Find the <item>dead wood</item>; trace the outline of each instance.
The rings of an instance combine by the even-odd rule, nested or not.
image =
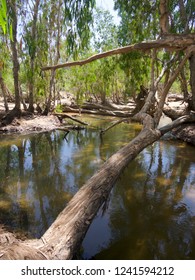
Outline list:
[[[55,113],[52,115],[63,118],[68,118],[83,125],[88,125],[88,123],[82,121],[77,119],[78,118],[75,118],[67,114],[63,113]]]
[[[109,110],[101,109],[97,110],[97,109],[92,110],[88,109],[77,109],[67,106],[66,105],[63,109],[64,112],[76,113],[80,114],[86,114],[103,115],[109,116],[122,117],[129,117],[133,115],[128,111],[123,111]]]
[[[173,135],[177,137],[177,138],[186,142],[195,146],[195,126],[194,122],[193,124],[187,123],[189,124],[185,124],[180,126],[172,131]]]
[[[110,125],[110,126],[105,129],[100,131],[100,134],[103,134],[115,126],[123,122],[129,121],[131,119],[127,118],[123,118],[123,119],[116,121]]]
[[[166,105],[165,107],[164,105],[163,111],[165,115],[166,115],[173,120],[175,120],[184,115],[188,113],[186,109],[181,107],[182,108],[177,108],[177,110],[168,105]]]

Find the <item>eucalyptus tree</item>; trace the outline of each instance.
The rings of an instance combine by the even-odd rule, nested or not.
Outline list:
[[[0,50],[1,48],[0,57],[0,86],[2,93],[4,101],[5,111],[8,112],[9,110],[9,108],[7,100],[7,95],[8,91],[5,80],[6,74],[8,74],[8,73],[7,69],[10,67],[10,63],[9,54],[10,54],[8,48],[5,38],[6,37],[2,35],[0,31]]]
[[[7,1],[7,5],[9,8],[9,13],[10,17],[12,20],[12,30],[13,34],[11,39],[10,42],[12,54],[13,70],[14,85],[15,101],[15,106],[12,112],[9,117],[10,119],[11,122],[14,116],[20,116],[21,112],[20,92],[19,85],[19,69],[20,69],[18,57],[17,41],[18,27],[18,13],[17,0],[12,0],[14,1],[8,0]]]
[[[77,193],[43,236],[47,245],[43,245],[43,251],[48,253],[52,245],[54,249],[51,258],[63,258],[67,259],[71,256],[70,251],[76,250],[81,243],[92,220],[99,209],[106,202],[112,188],[120,174],[131,160],[132,161],[143,149],[156,141],[167,132],[178,126],[185,122],[195,122],[195,115],[193,111],[184,115],[180,118],[170,124],[160,128],[158,127],[159,121],[163,111],[166,97],[172,85],[188,60],[192,56],[195,51],[195,34],[171,34],[169,30],[169,12],[175,12],[168,9],[168,0],[159,0],[154,13],[158,13],[158,35],[151,32],[147,34],[147,38],[145,38],[144,32],[140,31],[142,33],[140,40],[144,39],[147,41],[137,43],[133,42],[129,45],[100,53],[83,60],[63,63],[58,65],[48,66],[41,69],[44,70],[59,69],[65,67],[82,66],[93,62],[98,59],[102,59],[109,56],[127,53],[134,51],[139,51],[144,53],[152,51],[153,55],[159,51],[166,50],[165,54],[168,52],[174,53],[174,60],[166,61],[162,66],[162,70],[158,77],[154,77],[154,65],[151,66],[151,87],[145,103],[141,109],[132,119],[143,123],[143,128],[139,134],[131,141],[108,159],[102,166],[83,186]],[[154,113],[151,116],[148,112],[151,107],[155,91],[162,78],[169,68],[170,74],[163,89],[160,100]],[[139,1],[124,1],[116,0],[123,8],[125,4],[133,3],[136,5]],[[59,230],[62,230],[60,235],[65,237],[59,249],[58,242]],[[157,1],[146,1],[141,2],[139,8],[145,4],[155,4]],[[142,23],[142,14],[140,11],[137,21]],[[171,63],[181,56],[177,63]],[[133,14],[130,9],[129,18]],[[150,24],[146,21],[144,27]],[[175,67],[171,69],[170,65]],[[127,10],[128,6],[123,9]]]
[[[29,60],[28,71],[28,81],[29,87],[28,85],[29,95],[29,106],[28,110],[33,113],[34,111],[34,88],[35,80],[34,82],[35,76],[35,62],[37,54],[37,50],[38,32],[37,27],[38,15],[41,2],[41,0],[36,0],[32,1],[27,1],[22,5],[21,10],[21,19],[23,22],[23,33],[24,31],[23,37],[25,41],[26,48],[28,49]],[[26,22],[25,17],[28,18],[28,22]]]
[[[63,39],[63,35],[65,40],[66,29],[66,25],[61,23],[64,21],[65,9],[63,5],[63,1],[61,0],[57,0],[59,1],[55,1],[45,2],[45,9],[48,8],[48,15],[47,32],[48,58],[47,58],[49,62],[53,64],[57,64],[58,63],[61,56],[61,46]],[[52,98],[53,96],[55,100],[56,89],[55,86],[55,71],[51,71],[51,74],[49,82],[49,87],[44,114],[47,115],[50,109],[51,105]]]
[[[110,193],[117,179],[126,166],[131,161],[146,147],[158,140],[163,135],[175,127],[185,122],[195,122],[195,115],[192,111],[181,118],[164,127],[158,128],[159,119],[161,116],[166,96],[176,78],[189,58],[191,59],[195,51],[195,38],[194,34],[169,34],[169,12],[173,12],[168,7],[168,0],[159,0],[159,29],[159,38],[157,39],[136,43],[129,46],[119,48],[95,55],[87,59],[79,61],[68,62],[57,65],[44,67],[42,70],[54,70],[65,67],[80,66],[90,63],[98,59],[113,55],[131,52],[135,50],[144,51],[164,49],[171,52],[175,51],[182,55],[182,58],[171,72],[168,80],[165,86],[158,106],[154,115],[147,114],[151,104],[151,99],[159,82],[166,71],[168,65],[164,65],[161,74],[155,81],[144,105],[139,112],[134,116],[134,120],[138,120],[142,122],[143,128],[139,134],[131,141],[108,159],[100,168],[79,190],[41,238],[35,240],[20,242],[13,242],[10,244],[9,238],[6,242],[7,248],[3,248],[0,254],[0,258],[9,259],[19,258],[20,259],[26,259],[27,255],[31,259],[71,259],[78,250],[89,227],[91,222],[101,207],[106,205]],[[190,23],[194,30],[194,21],[192,16]],[[146,1],[141,2],[142,6],[145,3],[154,3],[154,1]],[[123,1],[118,0],[121,4],[131,1]],[[187,2],[182,1],[185,7]],[[137,20],[142,21],[139,17]]]
[[[12,52],[13,70],[14,85],[15,107],[13,111],[7,120],[11,121],[14,115],[19,116],[21,111],[20,84],[19,77],[20,71],[19,58],[21,63],[25,62],[25,66],[21,64],[21,67],[26,68],[29,96],[29,109],[32,113],[34,110],[34,104],[35,86],[40,79],[37,68],[46,63],[59,63],[61,49],[60,48],[62,41],[66,42],[66,48],[67,54],[76,57],[78,51],[86,45],[89,40],[89,33],[90,23],[92,20],[92,11],[95,4],[95,0],[85,1],[80,0],[76,1],[72,0],[68,1],[58,0],[57,2],[53,0],[48,1],[42,0],[25,1],[21,0],[7,1],[1,0],[0,13],[0,24],[4,32],[6,32],[6,27],[10,26],[11,31],[10,42]],[[46,113],[48,112],[51,104],[51,94],[54,82],[55,71],[52,71],[50,79],[49,93],[46,108]],[[7,25],[8,21],[11,21],[10,25]],[[46,43],[42,43],[44,39]]]
[[[72,86],[72,91],[75,95],[78,104],[81,105],[85,98],[89,100],[92,98],[98,99],[102,101],[103,104],[106,100],[107,95],[108,96],[112,97],[114,89],[116,91],[118,80],[119,74],[118,59],[117,57],[107,58],[103,60],[97,61],[91,64],[79,69],[79,67],[66,70],[66,87],[70,92]],[[91,27],[91,33],[90,46],[85,48],[79,52],[79,57],[86,58],[87,56],[114,48],[118,46],[117,35],[117,26],[114,24],[113,17],[110,12],[99,8],[95,8],[93,15],[93,24]]]
[[[124,46],[144,41],[145,40],[151,40],[156,38],[158,34],[158,25],[159,21],[158,8],[158,1],[152,1],[148,0],[144,1],[137,1],[135,0],[127,1],[115,0],[115,8],[118,12],[118,14],[121,18],[119,27],[118,36],[119,46]],[[127,96],[130,95],[134,97],[139,90],[140,86],[143,85],[148,86],[149,75],[151,68],[151,53],[145,53],[145,54],[135,51],[130,53],[125,54],[120,56],[120,65],[126,76],[125,81],[125,92]]]
[[[117,33],[118,29],[114,22],[113,17],[109,11],[98,8],[96,8],[94,12],[94,21],[92,31],[92,36],[91,40],[92,48],[97,53],[103,52],[117,47],[118,46]],[[117,72],[120,70],[118,66],[118,57],[114,57],[110,58],[109,57],[97,62],[97,69],[95,73],[97,78],[96,88],[100,93],[102,103],[106,103],[106,97],[114,94],[114,85],[116,85],[119,76]]]
[[[134,1],[136,0],[127,1],[115,0],[115,8],[121,17],[119,41],[122,45],[130,44],[146,40],[151,40],[160,37],[176,36],[176,34],[181,34],[186,35],[191,33],[193,34],[195,30],[195,2],[191,0],[184,1],[184,0],[152,1],[148,0],[142,1]],[[192,105],[195,110],[195,61],[193,53],[189,59],[191,76],[190,81],[192,96]],[[156,60],[163,62],[162,67],[165,65],[170,58],[169,52],[165,51],[156,53]],[[183,68],[179,74],[181,78],[183,90],[187,96],[187,82]],[[143,66],[145,61],[140,60],[140,64],[137,64],[135,69],[140,67],[140,65],[146,70]],[[167,81],[171,72],[167,70]],[[181,51],[179,56],[181,61],[183,54]],[[178,54],[177,48],[174,48],[175,53]],[[132,59],[133,53],[128,54]],[[160,69],[156,69],[156,76]],[[133,65],[133,59],[129,64]],[[137,72],[132,70],[132,74]],[[135,77],[137,81],[140,77]],[[138,72],[143,73],[141,69]],[[172,65],[172,69],[176,66]],[[160,16],[158,15],[160,10]]]

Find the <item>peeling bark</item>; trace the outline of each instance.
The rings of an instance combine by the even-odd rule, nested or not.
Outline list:
[[[168,9],[168,0],[160,0],[159,8],[160,16],[160,22],[161,36],[162,36],[168,33],[169,31],[169,26]]]

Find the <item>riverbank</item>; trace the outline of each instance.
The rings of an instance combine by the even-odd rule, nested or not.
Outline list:
[[[82,114],[86,113],[99,115],[97,114],[109,115],[117,117],[130,117],[132,113],[132,103],[129,105],[120,105],[110,104],[110,107],[101,105],[102,104],[94,104],[93,108],[89,110],[89,106],[84,105],[84,109],[76,109],[74,105],[72,109],[69,105],[64,104],[66,115],[65,117],[55,114],[51,114],[47,116],[29,114],[23,113],[21,118],[15,118],[10,125],[2,126],[0,128],[0,133],[7,134],[17,133],[24,134],[28,134],[34,132],[36,133],[41,132],[51,131],[57,129],[69,130],[76,127],[74,125],[70,126],[66,119],[69,115],[77,115],[80,119]],[[189,124],[185,124],[172,131],[173,135],[177,138],[193,145],[195,145],[195,124],[191,123]],[[168,103],[170,108],[179,115],[184,111],[186,104],[181,101],[175,101],[173,100]],[[4,104],[0,104],[1,111],[0,114],[2,118],[5,113],[2,109]],[[12,108],[15,104],[9,104],[9,107]],[[77,117],[72,119],[77,122]]]
[[[19,118],[21,119],[14,119],[14,120],[10,125],[4,126],[1,127],[0,130],[1,133],[18,133],[27,134],[33,132],[42,132],[54,130],[61,127],[62,126],[59,119],[55,116],[52,115],[48,116],[38,116],[34,115],[36,116],[24,117]]]

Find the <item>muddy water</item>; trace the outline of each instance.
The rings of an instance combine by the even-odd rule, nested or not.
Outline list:
[[[103,216],[101,211],[97,214],[83,242],[81,258],[86,259],[195,259],[195,148],[177,141],[159,141],[144,150],[124,171],[111,193],[106,211]],[[102,139],[99,135],[99,130],[112,122],[113,118],[85,117],[86,121],[90,122],[91,126],[85,130],[79,132],[73,131],[66,136],[64,132],[60,131],[21,137],[17,136],[0,136],[0,222],[16,230],[34,237],[40,237],[45,231],[71,198],[83,184],[101,165],[108,157],[137,134],[140,128],[139,124],[121,124],[107,132]]]

